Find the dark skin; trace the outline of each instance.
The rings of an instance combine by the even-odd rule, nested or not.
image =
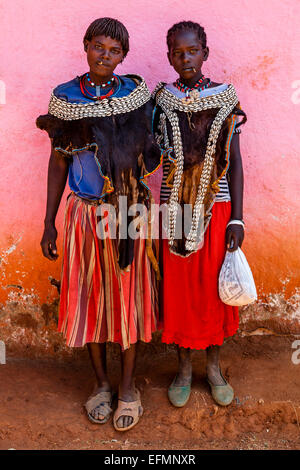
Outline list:
[[[176,33],[173,37],[171,47],[168,53],[169,62],[178,74],[182,83],[192,88],[201,77],[203,63],[208,59],[209,53],[209,48],[203,46],[195,31],[191,30],[187,30]],[[239,134],[234,134],[232,139],[230,151],[230,164],[228,172],[229,178],[229,187],[231,198],[231,219],[243,220],[243,171],[239,140]],[[220,346],[215,345],[207,348],[207,376],[211,383],[215,385],[224,385],[225,383],[220,373],[220,366],[219,362]],[[191,350],[187,348],[178,347],[179,368],[175,384],[179,386],[184,386],[190,383],[192,375]],[[226,248],[232,252],[242,245],[244,237],[244,230],[241,225],[234,224],[227,226],[225,238]],[[210,87],[214,87],[221,84],[212,82]],[[203,83],[204,86],[208,81],[207,79]]]
[[[67,180],[70,161],[52,148],[48,168],[47,200],[46,216],[44,222],[44,232],[41,242],[41,246],[43,254],[46,258],[52,261],[56,261],[58,256],[56,244],[57,232],[55,225],[55,221],[57,213]],[[84,49],[87,54],[87,60],[90,68],[89,73],[92,81],[97,85],[103,84],[112,79],[115,68],[123,61],[124,55],[121,43],[110,37],[101,36],[94,36],[90,41],[85,41],[84,45]],[[131,347],[125,351],[121,352],[122,372],[121,381],[119,385],[119,398],[126,402],[136,401],[134,374],[136,355],[136,345],[131,345]],[[91,361],[96,377],[96,383],[95,390],[107,391],[111,391],[111,386],[107,375],[106,364],[106,345],[97,343],[88,343],[88,349]],[[117,423],[118,427],[127,427],[132,424],[133,418],[125,415],[119,418]],[[104,418],[97,408],[91,412],[92,416],[100,421]]]
[[[84,49],[87,55],[87,60],[90,69],[89,74],[92,81],[97,85],[101,85],[111,80],[115,68],[123,61],[124,53],[120,42],[109,37],[101,36],[94,36],[90,41],[85,40],[84,45]]]

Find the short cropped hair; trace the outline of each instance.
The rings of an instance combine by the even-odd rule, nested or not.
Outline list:
[[[122,46],[124,57],[126,56],[129,50],[129,35],[128,31],[124,25],[119,21],[112,18],[105,17],[97,19],[90,24],[86,32],[84,37],[83,42],[86,40],[91,41],[92,38],[96,36],[103,35],[111,38],[120,42]]]
[[[186,30],[190,30],[195,31],[195,32],[198,36],[203,48],[207,47],[207,41],[206,34],[203,27],[199,24],[191,21],[182,21],[180,22],[175,24],[168,30],[167,37],[167,42],[168,50],[170,51],[172,45],[172,41],[175,34]]]

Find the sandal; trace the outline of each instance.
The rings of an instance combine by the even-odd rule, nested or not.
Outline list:
[[[134,427],[138,422],[143,413],[143,408],[141,405],[140,392],[136,388],[136,394],[137,398],[135,401],[129,402],[123,401],[125,400],[118,399],[118,406],[114,414],[113,418],[113,422],[114,428],[118,431],[122,431],[120,432],[126,431]],[[117,420],[122,416],[129,416],[133,418],[132,424],[126,427],[121,427],[121,428],[117,426]]]
[[[90,396],[88,400],[85,405],[87,413],[88,419],[92,422],[98,424],[105,424],[110,417],[112,410],[111,406],[113,398],[112,392],[106,391],[100,391],[94,395]],[[100,413],[103,417],[103,419],[95,419],[91,414],[97,407]]]

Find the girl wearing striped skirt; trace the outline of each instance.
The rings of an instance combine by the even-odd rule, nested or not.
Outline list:
[[[160,165],[160,151],[151,134],[151,120],[152,108],[149,91],[143,79],[137,75],[121,76],[114,74],[114,69],[125,57],[129,49],[129,35],[123,24],[116,20],[108,18],[101,18],[93,22],[86,31],[84,45],[89,66],[89,72],[57,87],[53,90],[47,115],[38,117],[37,126],[47,131],[52,141],[52,149],[48,172],[48,191],[44,233],[41,244],[44,256],[51,260],[57,259],[55,218],[68,176],[71,192],[67,200],[65,218],[59,323],[58,327],[70,347],[81,347],[87,344],[91,361],[96,375],[96,387],[85,405],[88,417],[93,423],[102,424],[108,421],[112,411],[112,391],[106,368],[106,342],[118,343],[121,347],[122,373],[118,394],[118,406],[115,412],[113,422],[116,429],[122,431],[132,428],[138,421],[143,411],[139,392],[134,385],[134,371],[137,340],[149,342],[157,324],[157,302],[156,279],[158,272],[155,250],[151,240],[144,237],[136,230],[134,238],[128,236],[128,225],[134,223],[134,216],[128,216],[128,208],[135,204],[149,204],[152,198],[144,179]]]
[[[207,351],[207,377],[214,399],[221,405],[228,405],[233,399],[233,390],[221,373],[219,362],[219,351],[225,337],[232,336],[238,329],[238,308],[225,305],[220,299],[218,293],[218,277],[227,249],[234,252],[242,243],[244,235],[242,218],[243,208],[243,173],[239,145],[238,115],[246,116],[240,109],[233,85],[215,83],[202,75],[202,63],[207,60],[208,51],[204,29],[198,24],[189,21],[176,24],[168,31],[167,40],[169,62],[180,77],[172,84],[159,84],[154,92],[156,103],[156,111],[154,115],[154,125],[157,140],[164,150],[163,179],[161,190],[161,201],[168,204],[168,239],[163,238],[161,260],[163,274],[161,307],[163,318],[163,342],[177,344],[179,361],[178,372],[168,390],[169,399],[174,406],[183,407],[190,397],[192,376],[191,349],[202,349]],[[178,230],[184,223],[179,223],[179,211],[183,216],[185,228],[182,237]],[[189,220],[187,206],[191,215]]]

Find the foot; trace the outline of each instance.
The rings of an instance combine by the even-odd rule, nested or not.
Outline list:
[[[136,388],[129,387],[131,388],[123,389],[120,388],[119,392],[118,403],[118,407],[115,413],[114,418],[114,426],[116,430],[121,431],[125,431],[130,429],[138,423],[140,417],[143,413],[143,409],[141,405],[140,396],[140,392]]]
[[[111,388],[109,384],[103,384],[100,386],[96,385],[93,392],[89,398],[85,406],[90,420],[95,423],[103,424],[108,421],[109,418],[112,411],[111,407],[112,401],[112,392]]]
[[[191,381],[186,385],[182,386],[176,385],[175,386],[177,375],[170,386],[169,385],[168,392],[168,396],[169,400],[173,406],[177,407],[181,407],[185,406],[189,399],[191,391]]]
[[[227,384],[226,380],[223,378],[219,365],[219,364],[215,365],[208,365],[207,368],[207,377],[210,383],[216,386],[220,386],[225,385]]]
[[[173,385],[178,387],[187,386],[191,385],[192,377],[192,365],[190,359],[185,359],[187,360],[180,360],[179,362],[179,366],[177,374],[173,382]]]
[[[179,355],[179,365],[178,372],[168,390],[168,396],[169,400],[173,406],[178,407],[183,407],[188,402],[190,395],[191,391],[192,373],[192,365],[189,353],[183,352],[181,351]]]
[[[228,406],[232,401],[234,397],[234,390],[230,385],[224,378],[221,372],[219,367],[214,369],[211,368],[207,368],[207,380],[209,384],[211,389],[211,393],[216,403],[222,406]]]
[[[136,399],[136,389],[134,385],[130,387],[124,388],[120,387],[119,390],[119,394],[118,399],[123,401],[121,402],[134,402]],[[116,422],[118,428],[126,428],[130,426],[133,422],[133,417],[125,414],[120,416]]]

